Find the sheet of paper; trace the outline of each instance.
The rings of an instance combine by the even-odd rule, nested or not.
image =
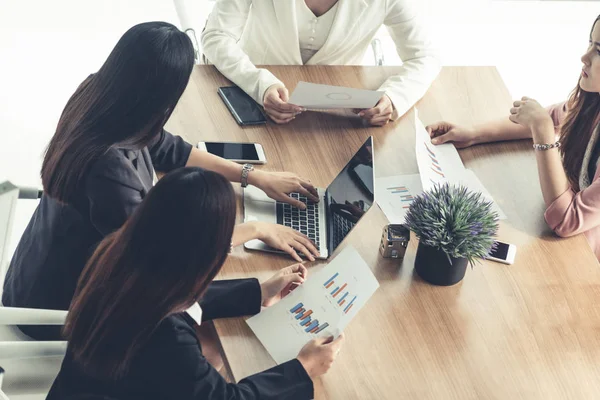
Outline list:
[[[303,82],[301,80],[297,85],[294,91],[290,96],[289,103],[311,109],[341,109],[354,108],[365,109],[374,107],[384,94],[384,92],[343,87]]]
[[[439,145],[435,145],[431,144],[431,139],[424,126],[418,117],[417,111],[415,109],[415,145],[416,157],[423,191],[431,190],[437,184],[441,184],[447,182],[451,184],[460,184],[467,187],[472,191],[481,192],[484,197],[493,203],[493,208],[498,214],[500,219],[506,219],[506,216],[473,172],[465,168],[454,145],[450,143]],[[384,209],[388,219],[390,218]]]
[[[507,217],[499,206],[494,200],[491,195],[483,185],[476,175],[472,170],[465,169],[463,176],[460,178],[459,183],[467,187],[472,191],[476,192],[480,192],[484,198],[488,201],[492,202],[492,209],[498,213],[499,219],[506,219]]]
[[[422,193],[423,191],[419,173],[412,175],[402,175],[376,178],[375,183],[375,200],[384,213],[391,224],[403,224],[405,216],[414,197]]]
[[[465,169],[458,153],[454,145],[449,143],[435,146],[431,143],[431,139],[424,126],[418,117],[417,112],[415,112],[415,149],[417,162],[421,179],[422,187],[425,192],[432,189],[435,184],[440,184],[445,182],[456,183],[461,179],[464,173]]]
[[[326,266],[315,274],[309,276],[305,283],[274,305],[264,309],[259,315],[249,318],[246,322],[276,362],[280,364],[296,357],[304,345],[315,337],[328,336],[338,336],[373,294],[379,286],[369,267],[353,247],[348,246]]]

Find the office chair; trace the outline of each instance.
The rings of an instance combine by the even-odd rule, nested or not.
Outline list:
[[[41,342],[33,341],[19,330],[15,325],[63,325],[66,318],[66,311],[0,307],[0,367],[7,371],[7,376],[5,380],[6,391],[15,394],[23,392],[39,394],[40,398],[44,398],[58,371],[66,349],[66,342]],[[38,189],[22,190],[9,182],[2,182],[0,186],[0,285],[4,279],[5,267],[10,256],[8,247],[10,240],[16,205],[19,198],[37,198],[41,195]],[[0,400],[5,400],[7,395],[0,390]]]

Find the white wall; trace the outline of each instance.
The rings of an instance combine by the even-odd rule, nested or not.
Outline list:
[[[64,105],[79,83],[90,73],[98,69],[120,36],[134,24],[145,21],[162,20],[179,24],[172,0],[0,0],[0,178],[8,178],[20,185],[39,185],[39,171],[42,153],[52,134]]]

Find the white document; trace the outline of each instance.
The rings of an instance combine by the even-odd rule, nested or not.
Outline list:
[[[290,96],[289,103],[309,109],[344,109],[351,108],[366,109],[374,107],[384,94],[384,91],[376,91],[310,83],[300,81],[297,85],[294,91]]]
[[[458,183],[464,174],[465,168],[454,145],[449,143],[438,145],[432,145],[430,137],[415,111],[415,145],[416,157],[422,184],[423,191],[427,191],[433,188],[437,184],[441,184],[446,182],[453,183]]]
[[[500,220],[506,219],[507,217],[499,206],[494,200],[491,195],[483,185],[476,175],[472,170],[465,169],[464,174],[461,179],[458,183],[463,184],[461,185],[468,187],[472,191],[481,193],[483,198],[487,201],[492,202],[492,210],[497,212]]]
[[[306,343],[316,337],[338,336],[373,294],[379,285],[370,268],[353,247],[348,246],[338,256],[322,269],[309,277],[304,283],[276,304],[263,310],[259,315],[249,318],[246,322],[276,362],[280,364],[295,358]]]
[[[483,185],[479,180],[473,171],[466,170],[454,145],[450,143],[435,145],[431,144],[431,139],[423,124],[418,117],[418,113],[415,110],[415,145],[416,157],[420,175],[423,191],[431,190],[437,184],[442,184],[446,182],[452,184],[460,184],[467,187],[472,191],[477,192],[481,192],[485,199],[493,203],[492,209],[498,213],[499,219],[506,219],[506,216]],[[390,218],[384,210],[388,219]]]
[[[405,216],[414,197],[422,193],[423,191],[419,173],[412,175],[403,175],[375,178],[375,200],[384,213],[391,224],[405,224]]]

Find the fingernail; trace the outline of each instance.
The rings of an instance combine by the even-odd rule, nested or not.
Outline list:
[[[433,139],[430,141],[434,144],[436,144],[440,141],[437,139]]]

